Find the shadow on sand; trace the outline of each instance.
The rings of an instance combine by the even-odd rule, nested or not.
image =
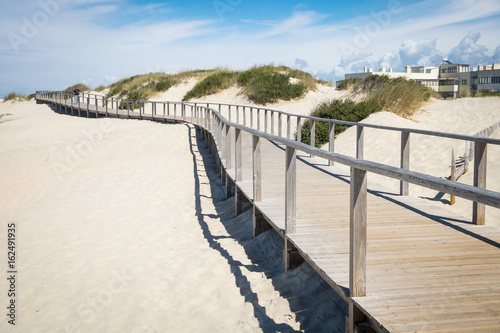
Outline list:
[[[251,205],[246,204],[243,212],[239,217],[234,217],[234,197],[225,200],[220,177],[213,157],[205,145],[202,135],[190,125],[186,125],[189,129],[191,152],[193,159],[195,182],[195,194],[196,214],[204,236],[211,248],[219,252],[222,257],[226,260],[235,279],[235,283],[246,302],[252,304],[255,318],[259,321],[260,328],[265,332],[297,332],[287,324],[275,322],[268,314],[268,310],[259,301],[259,296],[252,288],[250,281],[243,273],[242,268],[254,272],[262,273],[271,280],[275,289],[280,295],[288,300],[291,309],[300,323],[300,331],[313,332],[344,332],[345,317],[348,313],[348,306],[315,271],[306,262],[293,271],[285,273],[283,264],[282,253],[284,241],[273,229],[253,238]],[[234,259],[218,240],[227,236],[220,237],[212,234],[205,218],[213,216],[203,214],[202,209],[200,186],[205,179],[200,179],[198,163],[201,163],[208,176],[206,180],[211,187],[212,201],[217,211],[217,215],[230,237],[238,242],[244,249],[252,264],[245,265]],[[194,149],[198,147],[199,155]]]

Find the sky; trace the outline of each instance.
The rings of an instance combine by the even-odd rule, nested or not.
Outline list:
[[[94,88],[100,85],[108,85],[124,77],[152,72],[174,73],[179,71],[220,67],[242,71],[256,65],[273,64],[302,69],[323,79],[335,81],[343,78],[345,73],[360,72],[365,65],[370,68],[391,67],[396,71],[402,70],[405,65],[419,65],[434,66],[446,58],[455,63],[466,63],[474,66],[500,62],[500,0],[359,0],[355,1],[319,0],[277,0],[273,1],[253,0],[144,1],[136,0],[19,0],[3,2],[0,14],[0,98],[11,92],[29,94],[39,90],[60,90],[80,82]]]

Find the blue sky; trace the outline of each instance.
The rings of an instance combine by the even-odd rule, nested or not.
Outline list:
[[[233,69],[245,69],[255,65],[271,63],[301,68],[325,79],[334,80],[341,79],[346,72],[360,71],[365,65],[372,68],[391,67],[397,70],[406,65],[436,65],[444,56],[457,63],[469,63],[474,66],[500,61],[500,1],[496,0],[421,0],[321,1],[314,0],[284,1],[217,0],[195,1],[81,0],[21,0],[3,3],[0,15],[0,98],[12,91],[26,94],[45,89],[62,89],[81,81],[93,87],[114,82],[123,77],[157,71],[176,72],[181,70],[226,67]]]

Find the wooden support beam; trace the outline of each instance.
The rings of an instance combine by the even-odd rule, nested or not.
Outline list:
[[[244,196],[241,190],[236,183],[234,189],[235,193],[235,217],[239,216],[243,211],[243,200]]]
[[[272,229],[272,227],[260,211],[254,204],[253,206],[253,234],[254,238],[268,230]]]
[[[401,147],[400,162],[400,166],[402,169],[409,170],[410,154],[410,133],[402,130],[401,135]],[[408,196],[409,194],[409,184],[408,182],[400,181],[400,195],[403,196]]]
[[[487,143],[476,142],[474,152],[475,156],[474,161],[474,181],[473,186],[484,189],[486,188],[487,157]],[[473,223],[477,225],[485,225],[485,205],[477,202],[473,202]]]
[[[296,247],[290,241],[286,236],[285,238],[285,247],[283,253],[284,265],[286,273],[287,272],[296,268],[302,263],[304,262],[304,260],[300,255]]]
[[[366,296],[366,250],[367,228],[367,172],[362,170],[351,167],[350,200],[350,254],[349,277],[349,283],[350,297],[355,297]]]

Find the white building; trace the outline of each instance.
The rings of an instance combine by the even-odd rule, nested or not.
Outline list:
[[[403,77],[420,83],[438,92],[444,97],[465,97],[480,91],[487,91],[500,92],[500,64],[495,63],[490,66],[479,66],[471,71],[469,64],[454,64],[443,58],[443,63],[435,67],[417,66],[405,66],[405,72],[393,72],[392,68],[381,68],[377,71],[373,71],[373,69],[365,67],[364,72],[360,73],[345,74],[345,79],[354,78],[363,79],[371,75],[384,75],[393,78]]]
[[[438,91],[439,67],[414,66],[405,66],[405,72],[394,72],[390,67],[387,71],[386,68],[381,68],[375,73],[372,68],[365,67],[363,73],[354,73],[345,75],[345,79],[354,78],[358,78],[363,79],[371,75],[383,75],[387,76],[391,78],[396,78],[403,77],[408,80],[412,80],[423,84],[428,87]]]

